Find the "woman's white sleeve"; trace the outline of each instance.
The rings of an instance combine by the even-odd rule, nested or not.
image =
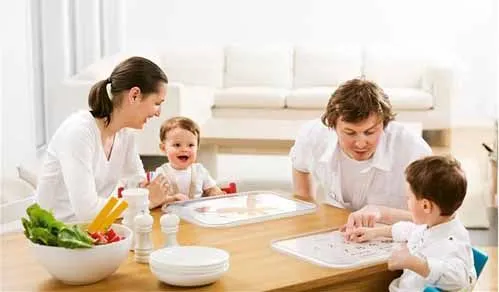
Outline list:
[[[95,175],[92,166],[93,156],[97,148],[94,137],[89,131],[75,131],[62,141],[58,153],[59,161],[64,182],[68,191],[69,200],[76,217],[80,220],[85,221],[93,219],[97,213],[106,203],[106,199],[98,196],[95,183]]]

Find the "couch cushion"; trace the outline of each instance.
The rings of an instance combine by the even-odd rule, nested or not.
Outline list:
[[[388,96],[394,110],[425,110],[432,109],[434,105],[434,97],[429,93],[425,91],[417,89],[403,88],[385,88],[384,91]]]
[[[286,105],[288,108],[307,109],[325,109],[326,106],[332,94],[336,89],[335,87],[312,87],[308,88],[301,88],[290,91],[286,98]]]
[[[237,46],[228,46],[225,51],[226,63],[224,82],[224,87],[242,87],[251,86],[285,88],[290,88],[292,81],[292,49],[288,47],[273,46],[263,47]]]
[[[362,62],[362,55],[360,47],[356,46],[345,46],[328,47],[299,46],[295,48],[294,61],[294,88],[325,86],[327,87],[336,86],[345,81],[361,76]]]
[[[366,49],[365,54],[364,74],[366,78],[375,82],[384,88],[421,88],[425,73],[428,59],[421,54],[410,49],[399,49],[382,46],[374,46]]]
[[[223,83],[224,54],[222,47],[206,47],[200,48],[184,47],[186,48],[179,47],[177,48],[166,48],[161,50],[162,67],[171,82],[176,82],[188,85],[203,86],[208,86],[216,88],[222,87]]]
[[[233,87],[231,88],[221,89],[216,91],[214,97],[214,106],[218,108],[283,108],[286,94],[287,94],[287,90],[264,87]]]

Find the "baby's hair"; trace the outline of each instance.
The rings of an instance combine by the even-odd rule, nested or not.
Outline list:
[[[162,142],[166,140],[168,132],[176,128],[180,128],[188,131],[194,134],[197,138],[197,143],[199,146],[200,140],[200,130],[198,125],[191,119],[186,117],[179,116],[175,117],[169,119],[162,123],[160,130],[160,141]]]
[[[467,180],[465,174],[461,168],[460,163],[454,158],[450,156],[429,156],[412,162],[407,168],[405,172],[407,181],[412,191],[418,200],[423,198],[431,201],[438,205],[441,211],[441,216],[451,216],[461,205],[465,196],[467,188]]]

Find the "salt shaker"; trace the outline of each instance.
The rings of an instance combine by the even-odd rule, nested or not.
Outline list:
[[[151,238],[153,222],[153,217],[147,212],[141,212],[141,214],[136,215],[134,219],[135,231],[135,261],[141,263],[149,263],[149,256],[153,249],[152,238]]]
[[[144,188],[131,188],[125,189],[122,193],[123,199],[127,201],[128,207],[124,214],[123,220],[123,224],[131,229],[133,233],[135,233],[134,220],[136,216],[142,213],[149,213],[149,201],[148,197],[149,193],[148,189]],[[135,238],[132,238],[131,250],[133,250],[135,246]]]
[[[168,213],[161,216],[160,221],[161,226],[161,230],[164,234],[166,238],[165,245],[165,247],[169,247],[176,246],[178,245],[176,235],[178,231],[179,227],[179,222],[180,220],[178,216],[174,214],[173,214]]]

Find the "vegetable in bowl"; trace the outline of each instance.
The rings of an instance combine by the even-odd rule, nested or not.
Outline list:
[[[94,246],[118,241],[124,239],[118,235],[110,228],[105,232],[99,232],[88,234],[84,226],[78,225],[68,225],[61,221],[57,220],[51,212],[42,208],[36,203],[27,208],[27,212],[28,218],[22,218],[22,222],[24,229],[24,233],[28,239],[34,243],[43,245],[61,247],[73,249],[80,248],[90,248]]]

